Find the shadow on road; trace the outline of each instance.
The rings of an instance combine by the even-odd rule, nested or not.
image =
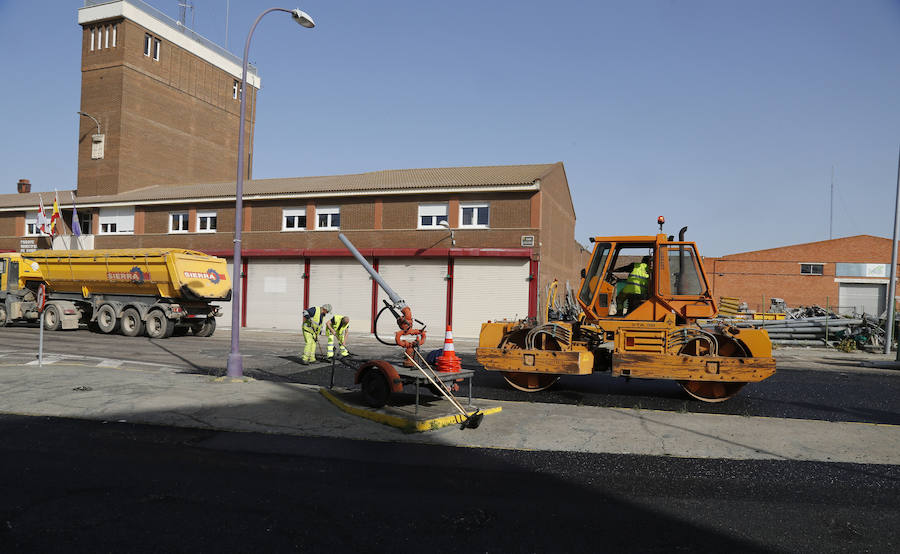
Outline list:
[[[660,468],[625,470],[636,461],[627,457],[469,449],[320,438],[293,437],[33,418],[2,417],[0,423],[4,452],[17,451],[17,457],[3,456],[0,484],[5,492],[0,501],[0,550],[8,552],[49,550],[62,547],[67,551],[211,551],[456,552],[583,552],[614,551],[771,552],[746,525],[729,528],[722,521],[739,521],[735,514],[714,513],[727,499],[746,500],[744,491],[719,489],[713,502],[703,493],[696,499],[684,477],[694,471],[685,460],[661,460]]]

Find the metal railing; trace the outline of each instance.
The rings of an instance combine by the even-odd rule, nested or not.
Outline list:
[[[126,3],[138,9],[152,18],[177,30],[197,42],[228,59],[241,67],[243,62],[242,58],[232,53],[225,48],[190,29],[176,20],[166,15],[162,12],[140,0],[84,0],[84,7],[89,7],[122,2]],[[257,74],[257,68],[253,65],[249,63],[248,73]]]

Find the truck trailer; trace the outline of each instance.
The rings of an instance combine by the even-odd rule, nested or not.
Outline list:
[[[139,249],[72,250],[39,250],[28,253],[0,253],[0,328],[12,322],[38,321],[41,306],[44,312],[44,328],[49,331],[78,328],[83,323],[96,332],[138,336],[144,334],[152,338],[165,338],[177,332],[207,337],[213,334],[220,311],[212,302],[231,300],[232,290],[225,260],[196,251],[177,248],[143,248]]]

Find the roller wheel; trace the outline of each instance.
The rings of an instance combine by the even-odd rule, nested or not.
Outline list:
[[[701,381],[683,381],[677,381],[687,394],[698,400],[709,403],[716,403],[725,401],[733,397],[745,386],[747,382]],[[718,355],[732,357],[747,357],[748,354],[741,344],[729,337],[717,336],[719,343]],[[689,355],[702,356],[710,355],[707,343],[701,340],[695,339],[686,343],[678,353]]]
[[[0,304],[0,327],[4,327],[9,324],[8,312],[5,305]]]
[[[110,304],[105,304],[99,308],[95,321],[99,331],[107,334],[115,332],[118,328],[119,321],[116,315],[115,309]]]
[[[559,380],[559,376],[554,374],[540,373],[534,373],[512,372],[503,371],[501,373],[506,382],[514,388],[521,391],[530,393],[543,391],[549,388]],[[524,348],[525,344],[525,337],[526,333],[519,331],[507,335],[501,342],[499,348],[506,348],[511,350]],[[547,350],[560,350],[559,346],[555,340],[551,340],[548,346]]]
[[[174,331],[175,325],[174,321],[167,318],[161,310],[155,309],[148,314],[146,322],[146,332],[148,337],[156,339],[162,339],[171,336]]]
[[[366,405],[375,408],[381,408],[387,403],[391,392],[388,381],[382,372],[374,368],[366,372],[362,379],[361,384],[362,397]]]
[[[685,391],[694,398],[704,402],[713,403],[721,402],[729,399],[736,395],[743,387],[746,383],[740,382],[700,381],[679,381],[679,383]]]
[[[61,317],[59,308],[55,305],[51,304],[46,306],[43,314],[44,320],[44,329],[48,331],[58,331],[61,327]]]
[[[507,383],[514,388],[526,392],[539,392],[548,389],[559,380],[559,375],[515,372],[501,372]]]
[[[138,336],[142,334],[144,330],[144,324],[137,309],[133,308],[128,308],[123,311],[120,324],[120,331],[122,335],[132,337]]]
[[[216,327],[216,320],[213,318],[207,318],[201,323],[196,327],[192,327],[195,336],[202,337],[207,337],[211,336],[214,332]]]

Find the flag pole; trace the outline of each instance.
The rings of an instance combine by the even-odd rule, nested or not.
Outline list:
[[[71,199],[72,197],[73,206],[71,232],[75,237],[77,246],[79,250],[84,249],[83,244],[81,240],[81,234],[82,236],[80,221],[78,217],[75,198],[74,191],[70,191]],[[71,248],[71,241],[70,246]]]

